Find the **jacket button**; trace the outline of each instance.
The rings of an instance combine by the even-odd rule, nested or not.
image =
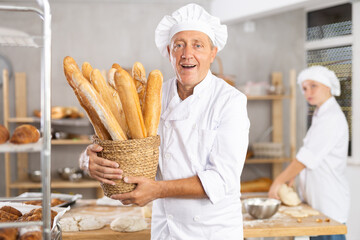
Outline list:
[[[173,219],[173,215],[168,214],[170,215],[167,216],[169,220],[172,220]]]
[[[167,161],[168,160],[171,158],[171,154],[169,153],[165,153],[164,157]]]
[[[196,222],[199,222],[200,220],[200,216],[194,216],[193,220]]]
[[[169,121],[165,122],[165,126],[166,128],[170,128],[171,126],[169,122],[167,122]]]

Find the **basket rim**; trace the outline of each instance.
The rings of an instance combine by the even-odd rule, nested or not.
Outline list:
[[[98,136],[94,135],[91,138],[92,142],[97,141],[105,143],[113,143],[130,142],[137,142],[146,140],[150,140],[152,137],[154,140],[159,139],[160,139],[160,135],[145,137],[147,138],[134,139],[118,140],[101,140]]]

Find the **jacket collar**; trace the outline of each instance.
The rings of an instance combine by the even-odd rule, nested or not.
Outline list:
[[[187,119],[190,115],[190,109],[191,103],[197,98],[201,98],[205,92],[209,90],[209,86],[211,82],[212,74],[209,69],[208,73],[204,79],[194,87],[194,90],[192,95],[182,101],[179,96],[177,90],[177,82],[176,77],[171,80],[170,99],[171,99],[165,111],[160,117],[164,120],[182,120]]]
[[[334,96],[331,97],[322,104],[319,108],[315,110],[314,115],[318,117],[322,115],[332,106],[336,103],[336,100]]]

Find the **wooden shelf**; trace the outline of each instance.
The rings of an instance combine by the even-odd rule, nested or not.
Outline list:
[[[250,159],[246,159],[245,164],[256,164],[273,163],[282,163],[289,162],[293,159],[289,158],[248,158]]]
[[[100,187],[100,183],[94,180],[82,180],[77,182],[73,182],[61,180],[56,179],[51,181],[51,188],[93,188]],[[34,182],[28,181],[16,181],[11,183],[10,182],[9,187],[12,189],[33,189],[42,188],[41,183]]]
[[[247,95],[247,99],[250,100],[276,100],[289,99],[292,97],[289,95],[269,95],[255,96]]]
[[[15,152],[40,152],[42,149],[43,140],[41,137],[36,143],[20,144],[14,144],[9,142],[9,141],[0,145],[0,153]]]
[[[15,123],[31,123],[36,122],[34,118],[30,117],[19,117],[17,118],[10,118],[9,117],[8,122]]]
[[[92,143],[92,141],[87,139],[58,139],[54,140],[51,140],[51,144],[54,145],[88,145]]]
[[[72,118],[66,118],[62,119],[52,119],[51,122],[52,125],[71,126],[77,126],[81,127],[82,126],[87,127],[85,126],[90,126],[90,123],[88,119],[86,118],[70,119]],[[38,123],[40,122],[40,118],[36,117],[17,117],[13,118],[9,118],[8,121],[10,123]]]

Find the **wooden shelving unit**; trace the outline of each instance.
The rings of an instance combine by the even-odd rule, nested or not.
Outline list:
[[[88,145],[92,143],[92,141],[91,140],[79,139],[58,139],[56,140],[52,140],[51,143],[53,145]]]
[[[10,198],[10,189],[17,189],[21,192],[25,191],[28,189],[41,189],[41,183],[32,182],[28,176],[28,152],[39,152],[42,148],[42,138],[37,143],[21,145],[17,145],[9,143],[1,144],[0,147],[0,153],[5,153],[5,180],[6,196]],[[4,120],[4,124],[9,130],[10,124],[28,124],[40,123],[40,119],[36,117],[27,117],[26,90],[26,73],[16,73],[15,76],[15,117],[10,117],[9,102],[9,96],[14,96],[9,93],[9,80],[6,75],[3,79],[3,83]],[[94,180],[82,180],[78,182],[65,181],[54,179],[50,183],[52,189],[61,188],[96,188],[98,197],[102,197],[102,193],[101,188],[98,182]],[[55,139],[50,141],[52,146],[79,145],[83,145],[85,146],[91,144],[91,140],[87,139]],[[52,125],[71,126],[90,126],[88,119],[57,119],[51,121]],[[15,181],[12,181],[10,173],[11,173],[11,157],[9,151],[17,152],[16,162],[17,168],[17,177]]]
[[[290,100],[290,111],[289,109],[290,117],[290,137],[289,141],[290,145],[290,156],[281,158],[251,158],[246,160],[244,164],[265,164],[267,163],[272,164],[272,174],[273,178],[280,174],[284,163],[292,161],[295,157],[296,153],[296,74],[295,70],[291,70],[289,75],[290,83],[290,95],[274,95],[252,96],[247,96],[248,101],[258,101],[263,100],[272,102],[272,124],[273,128],[272,135],[272,142],[284,142],[283,135],[283,100]],[[280,82],[282,84],[282,72],[273,72],[272,75],[272,84],[276,85]]]
[[[100,183],[98,181],[92,180],[81,180],[77,182],[64,181],[64,180],[55,179],[51,181],[51,188],[95,188],[100,187]],[[10,183],[9,187],[12,189],[37,189],[41,188],[41,183],[34,182],[28,181],[13,181],[15,182]]]
[[[289,158],[285,158],[285,157],[283,158],[256,158],[246,159],[245,164],[256,164],[273,163],[282,163],[289,162],[293,159]]]

